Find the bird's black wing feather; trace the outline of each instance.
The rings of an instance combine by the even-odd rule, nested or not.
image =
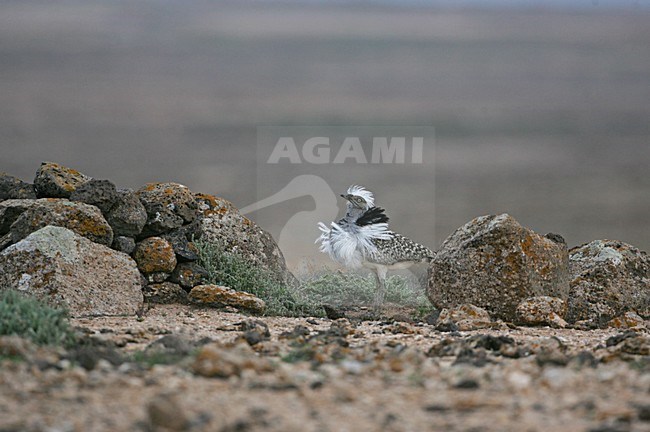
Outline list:
[[[364,213],[357,219],[356,224],[360,226],[370,225],[380,223],[387,223],[389,220],[388,216],[385,214],[385,210],[380,207],[372,207]]]

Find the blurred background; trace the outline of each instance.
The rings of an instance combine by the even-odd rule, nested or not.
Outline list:
[[[177,181],[195,190],[225,197],[241,208],[258,201],[256,142],[259,125],[419,125],[435,127],[435,183],[417,181],[405,169],[399,178],[380,175],[352,180],[373,189],[390,212],[395,229],[435,249],[458,227],[478,215],[507,212],[536,231],[561,233],[571,247],[598,238],[620,239],[650,251],[650,3],[646,1],[451,1],[279,2],[171,0],[151,1],[96,0],[74,1],[23,0],[0,2],[0,169],[30,182],[42,160],[59,162],[97,178],[108,178],[121,187],[136,188],[151,181]],[[265,226],[277,237],[279,228]]]

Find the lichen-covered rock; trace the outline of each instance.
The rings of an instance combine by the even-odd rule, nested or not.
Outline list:
[[[0,201],[11,199],[35,199],[36,197],[34,186],[6,173],[0,172]]]
[[[138,236],[142,231],[147,221],[147,212],[137,196],[133,191],[127,189],[117,190],[118,194],[115,202],[106,215],[107,220],[116,235],[132,237]]]
[[[43,198],[35,201],[25,209],[11,225],[10,230],[12,243],[18,242],[31,233],[49,225],[64,227],[94,242],[108,246],[112,245],[113,231],[97,207],[79,202],[74,202],[64,199]]]
[[[539,326],[546,325],[558,328],[563,328],[567,326],[567,322],[562,318],[566,313],[566,303],[561,299],[548,296],[539,296],[527,299],[521,302],[517,307],[516,312],[519,324],[531,326]]]
[[[135,263],[129,256],[93,242],[63,227],[48,226],[31,234],[21,241],[0,252],[0,289],[11,288],[44,299],[52,305],[66,307],[72,316],[134,314],[141,306],[143,301],[141,279]]]
[[[201,241],[219,243],[228,250],[242,257],[253,266],[260,267],[268,272],[280,282],[290,286],[297,286],[297,280],[287,268],[283,254],[270,234],[262,229],[253,222],[244,216],[231,204],[225,200],[200,193],[199,205],[203,215],[201,219]]]
[[[618,241],[596,240],[570,250],[570,267],[571,277],[567,321],[572,322],[588,320],[603,326],[608,321],[628,311],[634,311],[643,317],[650,317],[650,257],[644,252],[628,244]]]
[[[240,291],[236,291],[230,288],[216,285],[197,285],[189,292],[189,299],[196,303],[210,305],[230,306],[239,309],[244,309],[256,313],[261,313],[265,310],[266,306],[265,302],[252,294]]]
[[[160,283],[149,284],[143,288],[144,298],[150,303],[167,304],[181,303],[182,304],[187,303],[187,293],[179,284],[168,282],[164,282]]]
[[[91,179],[76,188],[70,195],[70,201],[79,201],[87,204],[96,206],[101,210],[103,214],[107,214],[108,212],[118,199],[119,195],[114,184],[108,180],[101,180]]]
[[[90,180],[90,178],[76,170],[51,162],[43,162],[37,171],[34,181],[34,186],[37,197],[42,198],[69,198],[72,193],[80,186]]]
[[[185,288],[192,288],[198,285],[204,284],[208,279],[209,274],[206,269],[195,263],[185,262],[187,263],[179,263],[171,274],[170,281],[178,284]]]
[[[171,274],[177,264],[176,258],[171,244],[166,240],[159,237],[151,237],[137,243],[133,256],[141,272],[147,275],[163,272],[161,273]]]
[[[447,323],[452,323],[456,326],[458,330],[465,331],[474,330],[493,326],[493,324],[487,311],[471,304],[462,304],[462,305],[449,309],[444,309],[442,310],[438,319],[438,324],[447,325]]]
[[[189,240],[195,237],[198,238],[200,234],[199,230],[200,228],[198,221],[191,224],[185,225],[173,231],[160,236],[169,241],[173,248],[179,262],[189,262],[198,260],[199,256],[197,247]]]
[[[135,249],[136,244],[134,239],[130,237],[122,236],[116,236],[113,241],[111,248],[113,249],[130,255]]]
[[[191,191],[185,186],[175,183],[149,183],[138,190],[136,193],[146,210],[148,218],[143,231],[143,236],[158,235],[168,232],[181,226],[186,223],[190,223],[196,219],[198,215],[197,204]]]
[[[478,217],[460,228],[447,238],[429,266],[427,296],[437,308],[452,307],[466,302],[486,309],[493,317],[509,321],[516,319],[515,309],[522,300],[531,297],[545,295],[566,299],[569,291],[568,256],[566,246],[557,235],[544,237],[522,226],[508,214]]]
[[[639,330],[643,330],[646,328],[645,323],[642,317],[637,314],[633,312],[627,312],[621,316],[615,318],[608,323],[608,327],[623,329]]]

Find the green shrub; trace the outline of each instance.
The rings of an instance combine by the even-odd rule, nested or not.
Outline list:
[[[296,292],[280,281],[269,271],[234,252],[227,250],[223,244],[198,240],[194,242],[199,252],[199,264],[208,271],[208,279],[210,283],[229,287],[238,291],[244,291],[255,295],[265,301],[267,306],[265,314],[269,315],[292,316],[317,315],[321,317],[322,313],[319,306],[303,301],[297,296]]]
[[[373,274],[363,275],[355,273],[331,272],[323,272],[305,279],[300,287],[300,295],[308,298],[315,303],[326,304],[336,307],[354,305],[371,305],[374,299],[377,288],[376,279]],[[415,282],[401,275],[392,275],[386,278],[386,287],[385,302],[418,309],[418,311],[430,308],[430,304],[426,297],[423,289]]]
[[[377,288],[374,275],[325,271],[306,277],[298,287],[289,287],[280,281],[269,271],[234,252],[227,250],[223,244],[198,240],[194,242],[199,251],[199,263],[208,271],[210,283],[221,285],[253,294],[264,300],[267,305],[266,315],[295,316],[324,316],[323,305],[337,307],[355,305],[371,305]],[[422,288],[418,282],[399,275],[390,275],[386,281],[386,289],[385,302],[414,308],[417,315],[426,315],[432,308]]]
[[[74,333],[70,326],[66,311],[59,309],[53,308],[41,301],[10,289],[0,290],[0,335],[16,335],[30,340],[39,345],[59,345],[70,346],[74,341]]]

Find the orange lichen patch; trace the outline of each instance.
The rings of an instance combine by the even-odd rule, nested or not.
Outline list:
[[[170,273],[174,270],[177,262],[172,246],[168,241],[159,237],[151,237],[144,240],[137,245],[134,254],[134,258],[139,268],[143,273],[148,274],[159,272]]]
[[[146,191],[152,191],[156,189],[160,183],[147,183],[139,192],[143,190]]]

